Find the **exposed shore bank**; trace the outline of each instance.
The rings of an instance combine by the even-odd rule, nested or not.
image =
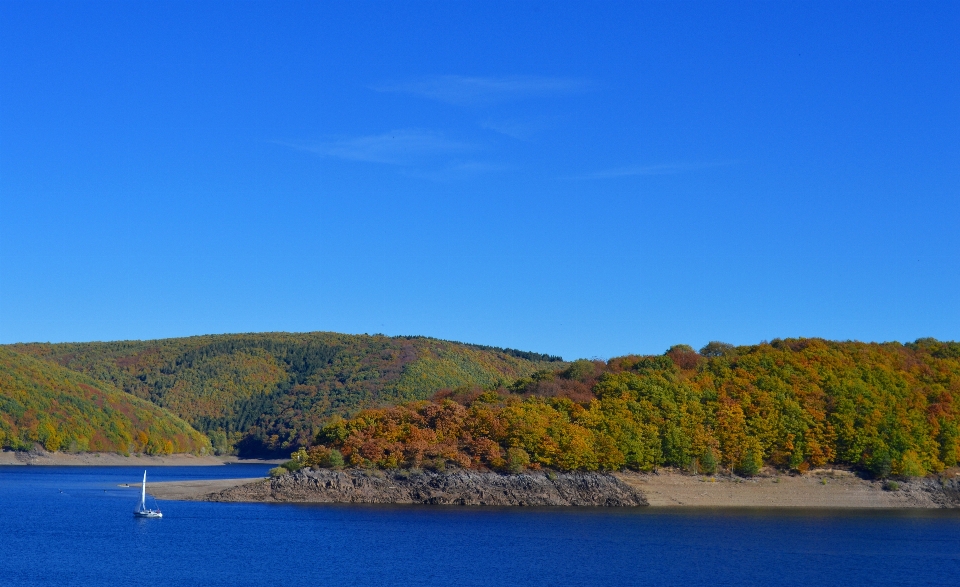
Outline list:
[[[197,456],[189,454],[177,454],[160,456],[140,455],[125,456],[117,453],[67,453],[39,451],[19,452],[21,451],[0,451],[0,465],[95,466],[142,466],[146,467],[167,466],[210,466],[239,463],[281,464],[287,459],[240,459],[234,456]]]
[[[447,504],[476,505],[569,505],[592,506],[717,507],[874,508],[960,508],[960,476],[896,481],[896,489],[880,481],[862,479],[847,471],[837,470],[814,471],[803,476],[775,475],[750,478],[697,476],[668,471],[656,473],[562,473],[549,476],[541,471],[508,476],[490,472],[458,471],[447,473],[346,470],[308,470],[273,479],[242,479],[154,483],[149,490],[159,499],[234,502]]]
[[[236,502],[353,503],[464,505],[521,506],[597,506],[618,507],[647,505],[642,493],[609,474],[597,473],[555,473],[532,472],[510,475],[487,472],[460,470],[447,473],[365,470],[346,470],[310,469],[271,479],[260,480],[223,490],[194,495],[193,500]],[[157,498],[166,499],[175,491],[182,495],[183,489],[172,483],[151,485],[151,491]]]
[[[847,470],[815,470],[803,475],[768,475],[746,478],[731,476],[699,476],[667,471],[656,473],[642,473],[624,472],[614,474],[621,480],[644,494],[652,507],[787,507],[810,508],[945,508],[960,507],[960,477],[920,478],[887,482],[860,478]]]

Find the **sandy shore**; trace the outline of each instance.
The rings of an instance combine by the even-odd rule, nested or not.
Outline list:
[[[137,455],[125,456],[115,453],[84,453],[72,454],[55,452],[53,453],[36,451],[26,452],[2,451],[0,455],[0,465],[95,466],[143,466],[147,467],[166,466],[211,466],[232,463],[248,463],[279,464],[287,461],[284,459],[274,460],[252,459],[239,459],[234,456],[196,456],[188,454],[178,454],[162,456]]]
[[[159,500],[177,500],[196,501],[209,494],[215,493],[253,482],[262,480],[262,478],[241,478],[239,479],[223,479],[162,482],[148,482],[148,492]],[[129,486],[139,488],[141,484],[137,483]]]
[[[645,474],[628,472],[615,474],[620,480],[643,493],[651,507],[785,507],[808,508],[935,508],[960,506],[957,494],[957,477],[951,481],[952,493],[942,491],[940,481],[919,479],[900,483],[897,491],[885,490],[882,482],[862,479],[847,471],[839,470],[812,471],[803,476],[777,475],[749,478],[714,476],[697,476],[667,471]],[[261,479],[229,479],[222,480],[152,483],[148,489],[157,499],[188,500],[205,500],[209,495]]]
[[[846,470],[815,470],[803,475],[773,475],[748,478],[729,476],[699,476],[668,472],[647,474],[626,472],[616,474],[623,482],[643,492],[652,507],[778,507],[823,508],[932,508],[945,507],[942,492],[930,491],[924,479],[898,483],[898,491],[886,490],[882,481],[863,479]]]

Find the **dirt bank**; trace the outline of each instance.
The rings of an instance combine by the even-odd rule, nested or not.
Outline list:
[[[236,479],[226,479],[156,482],[148,482],[148,493],[160,500],[171,500],[196,501],[200,498],[209,494],[219,492],[254,482],[262,481],[262,478],[240,478]],[[130,487],[140,489],[140,483],[131,483]]]
[[[861,479],[851,472],[843,470],[816,470],[803,475],[773,475],[749,478],[730,476],[698,476],[666,471],[658,473],[616,473],[620,480],[643,493],[653,507],[808,507],[831,508],[923,508],[960,507],[960,481],[957,477],[914,479],[896,482],[896,490],[891,490],[894,485],[875,480]]]

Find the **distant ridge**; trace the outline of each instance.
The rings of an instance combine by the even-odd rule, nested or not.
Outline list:
[[[349,415],[360,409],[431,397],[439,389],[471,388],[496,389],[545,369],[554,370],[565,365],[560,357],[511,349],[447,341],[421,336],[352,335],[324,332],[305,333],[261,333],[210,335],[157,340],[50,344],[38,343],[9,345],[10,349],[85,375],[170,410],[209,436],[217,452],[239,451],[245,455],[286,455],[299,446],[309,445],[322,424],[333,414]]]
[[[208,439],[179,418],[149,402],[119,391],[109,384],[25,354],[18,353],[8,347],[0,347],[0,447],[17,450],[31,450],[36,442],[49,451],[144,453],[154,455],[177,453],[206,453],[211,449]]]

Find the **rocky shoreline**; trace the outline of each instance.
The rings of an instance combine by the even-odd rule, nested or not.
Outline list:
[[[507,475],[490,472],[460,470],[448,473],[395,471],[308,469],[279,477],[246,484],[198,497],[199,500],[225,502],[278,502],[465,505],[490,506],[583,506],[628,507],[648,505],[642,492],[624,483],[613,475],[600,473],[557,473],[529,472]]]
[[[157,499],[231,502],[419,504],[518,506],[696,507],[709,508],[896,508],[960,508],[960,476],[957,471],[948,471],[936,477],[881,481],[861,478],[850,470],[828,469],[811,471],[804,475],[791,475],[772,472],[749,478],[726,475],[692,475],[672,470],[661,470],[657,472],[577,473],[528,472],[509,476],[488,471],[458,470],[444,472],[307,469],[272,479],[227,479],[163,482],[151,484],[150,491]]]

